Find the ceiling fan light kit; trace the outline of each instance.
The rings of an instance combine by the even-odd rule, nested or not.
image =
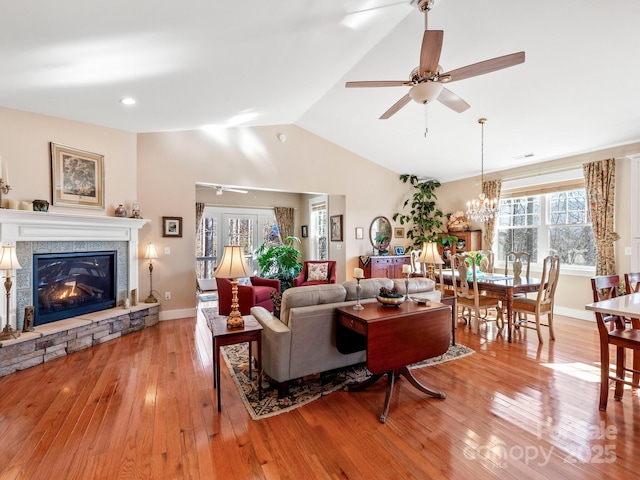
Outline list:
[[[420,83],[412,87],[409,93],[410,97],[417,103],[426,104],[435,101],[439,96],[443,88],[444,88],[442,84],[433,82],[427,82],[425,83]]]
[[[411,87],[410,91],[380,116],[380,119],[388,119],[407,104],[412,99],[418,103],[424,104],[431,103],[436,100],[455,111],[460,113],[470,108],[469,104],[452,92],[443,87],[443,83],[449,83],[485,74],[513,66],[525,62],[525,52],[519,52],[483,61],[443,73],[439,62],[442,49],[444,32],[440,30],[428,30],[427,14],[434,4],[433,0],[412,0],[419,11],[424,12],[425,18],[425,26],[420,53],[419,66],[412,71],[409,81],[364,81],[346,82],[345,87],[350,88],[391,87],[407,86]]]
[[[484,161],[484,125],[488,119],[481,117],[478,121],[481,125],[481,192],[476,199],[467,202],[467,217],[475,221],[479,221],[484,222],[494,217],[498,211],[498,207],[496,199],[485,196],[487,195],[482,191],[484,184],[484,169],[483,165]]]

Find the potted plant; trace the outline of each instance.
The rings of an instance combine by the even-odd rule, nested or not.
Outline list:
[[[300,273],[302,268],[302,263],[298,260],[300,256],[300,252],[293,244],[300,244],[300,239],[294,236],[290,236],[285,238],[285,243],[265,242],[255,251],[255,258],[260,270],[259,275],[264,278],[271,278],[280,280],[282,291],[293,286],[293,279],[297,277]]]
[[[408,213],[397,212],[392,217],[394,221],[398,221],[401,225],[412,223],[413,225],[406,235],[407,238],[413,240],[413,245],[408,247],[409,250],[416,249],[420,249],[424,243],[438,241],[438,236],[441,230],[445,216],[442,211],[437,208],[435,202],[437,198],[434,191],[442,185],[436,180],[421,180],[415,175],[402,174],[399,179],[404,183],[408,182],[414,187],[414,192],[412,196],[404,201],[403,208],[410,208]]]

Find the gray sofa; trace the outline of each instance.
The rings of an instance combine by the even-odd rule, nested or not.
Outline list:
[[[289,288],[283,293],[280,317],[275,317],[263,307],[252,307],[251,313],[263,327],[262,348],[262,366],[265,373],[279,384],[279,395],[282,396],[286,391],[290,380],[359,363],[366,362],[366,351],[360,351],[346,355],[339,352],[336,345],[336,327],[335,308],[343,306],[350,306],[356,303],[356,281],[348,281],[341,284],[330,284]],[[381,287],[391,288],[396,287],[399,293],[405,294],[405,279],[374,278],[361,280],[361,303],[376,302],[375,298]],[[440,291],[435,290],[435,284],[432,280],[424,278],[411,278],[409,285],[409,295],[413,298],[422,298],[434,301],[440,301]]]

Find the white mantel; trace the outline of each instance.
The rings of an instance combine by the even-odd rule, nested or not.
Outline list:
[[[138,230],[151,220],[147,219],[138,219],[62,213],[4,209],[0,209],[0,244],[9,244],[13,245],[17,242],[68,241],[123,241],[129,243],[128,256],[128,281],[129,289],[138,289]],[[4,295],[0,295],[0,311],[4,311]],[[15,312],[15,294],[11,299],[11,310]]]

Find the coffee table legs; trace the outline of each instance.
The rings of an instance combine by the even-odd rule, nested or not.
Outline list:
[[[349,385],[344,389],[351,392],[362,391],[375,383],[384,375],[386,375],[388,379],[385,401],[380,419],[380,423],[385,423],[388,416],[396,376],[404,376],[409,382],[413,386],[420,391],[433,397],[442,399],[446,398],[446,393],[434,390],[420,383],[412,374],[406,366],[398,370],[386,372],[385,374],[377,374],[362,382]]]

